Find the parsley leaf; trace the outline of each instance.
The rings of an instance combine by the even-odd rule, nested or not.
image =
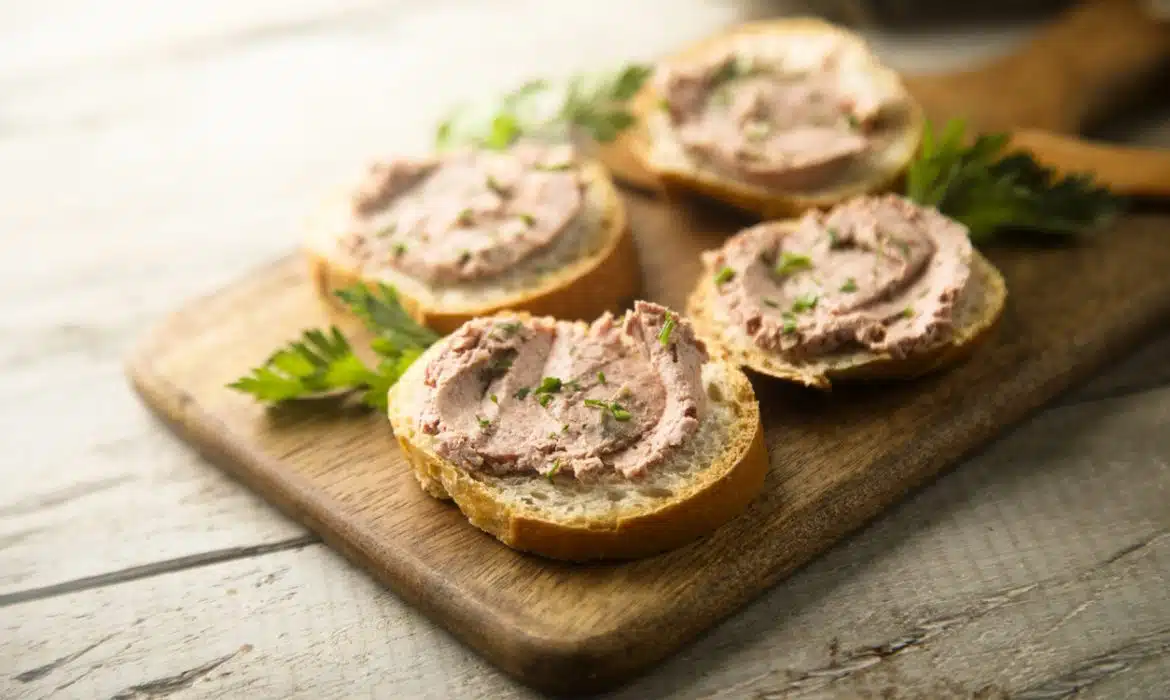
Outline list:
[[[463,144],[499,150],[507,147],[523,136],[550,137],[554,140],[567,140],[575,132],[582,132],[599,142],[609,142],[634,123],[634,117],[626,108],[626,103],[637,93],[652,70],[649,65],[631,64],[613,72],[576,75],[559,85],[543,79],[530,81],[496,99],[476,104],[458,105],[436,130],[435,147],[441,151]]]
[[[583,403],[588,407],[601,409],[608,412],[616,421],[623,422],[629,421],[632,417],[628,410],[615,401],[604,401],[596,399],[585,399]]]
[[[1096,186],[1090,174],[1074,174],[1059,178],[1053,169],[1040,165],[1027,151],[1017,150],[1004,153],[1010,137],[1004,133],[981,134],[969,145],[964,145],[965,122],[951,119],[937,136],[927,124],[918,156],[907,171],[906,196],[920,204],[935,207],[942,213],[966,225],[973,240],[978,243],[1005,229],[1023,229],[1060,235],[1074,234],[1105,225],[1120,212],[1120,200],[1105,188]]]
[[[664,346],[668,345],[672,334],[676,324],[675,318],[671,315],[667,313],[665,321],[657,337],[660,344]]]
[[[325,331],[317,329],[303,331],[300,339],[276,351],[260,366],[226,386],[252,396],[261,403],[274,404],[296,400],[307,400],[359,392],[363,404],[384,411],[389,389],[421,354],[424,349],[435,342],[439,336],[411,319],[399,303],[394,289],[381,284],[376,292],[361,284],[337,292],[337,296],[363,321],[374,335],[370,346],[379,359],[372,369],[356,355],[350,343],[335,326]]]
[[[719,285],[730,281],[735,277],[735,272],[732,268],[724,266],[717,274],[714,281],[716,285]]]
[[[799,313],[811,310],[816,307],[819,297],[815,294],[809,293],[800,296],[795,299],[792,305],[792,312]]]

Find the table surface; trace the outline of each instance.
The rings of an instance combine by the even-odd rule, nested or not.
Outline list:
[[[654,55],[738,20],[773,12],[784,3],[675,0],[632,2],[254,0],[250,3],[46,0],[0,6],[0,338],[0,425],[7,448],[0,464],[0,698],[519,698],[532,696],[291,521],[209,465],[163,429],[130,393],[121,368],[133,340],[166,312],[294,248],[312,202],[379,154],[426,149],[435,120],[456,100],[500,91],[536,74],[555,75]],[[1170,334],[1165,334],[904,502],[613,697],[997,698],[1170,698]],[[1027,25],[869,34],[884,58],[905,71],[949,69],[1006,50],[1029,33]],[[1164,113],[1131,120],[1113,135],[1145,143],[1170,143],[1170,125]]]

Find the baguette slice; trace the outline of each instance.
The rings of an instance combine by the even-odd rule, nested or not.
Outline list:
[[[958,363],[965,359],[991,334],[1004,309],[1007,295],[1006,283],[997,269],[976,250],[972,250],[970,282],[957,303],[955,332],[951,340],[907,357],[900,358],[864,350],[840,352],[795,363],[760,348],[740,329],[721,317],[716,300],[715,271],[705,267],[698,283],[688,299],[687,310],[697,333],[735,363],[758,373],[828,391],[834,381],[859,381],[889,379],[912,379]]]
[[[641,282],[637,253],[628,227],[624,205],[607,171],[594,160],[583,161],[582,172],[586,184],[584,213],[573,225],[582,227],[579,246],[546,251],[521,262],[506,275],[451,286],[435,287],[387,267],[373,275],[361,269],[361,263],[338,244],[345,233],[346,199],[339,197],[329,204],[309,223],[310,233],[304,245],[313,284],[334,313],[347,314],[333,292],[360,282],[372,285],[383,283],[394,287],[405,310],[416,320],[445,335],[472,318],[510,309],[571,319],[589,319],[623,307],[639,294]]]
[[[711,407],[697,432],[663,463],[652,467],[648,476],[635,481],[612,475],[596,483],[559,478],[554,481],[538,475],[496,476],[470,472],[434,453],[433,438],[418,429],[417,421],[425,368],[441,351],[444,340],[427,349],[390,391],[388,415],[397,440],[423,490],[436,498],[453,500],[470,522],[512,548],[555,559],[573,561],[640,558],[675,548],[708,534],[741,513],[762,489],[769,462],[754,392],[745,374],[730,362],[709,361],[702,372]],[[527,314],[508,314],[510,320]]]
[[[637,120],[629,135],[629,148],[644,167],[655,175],[667,192],[700,194],[766,218],[786,218],[812,208],[825,208],[856,195],[887,191],[895,187],[914,156],[921,140],[925,122],[922,108],[909,94],[898,74],[880,64],[861,36],[816,18],[789,18],[745,23],[694,44],[677,54],[660,61],[660,65],[692,61],[735,47],[749,48],[768,41],[781,42],[796,38],[829,35],[836,37],[851,51],[856,51],[868,58],[866,73],[886,90],[902,95],[901,108],[887,117],[890,140],[885,147],[858,160],[832,184],[815,189],[786,191],[734,180],[697,162],[676,139],[668,119],[659,108],[661,98],[649,80],[631,102]]]

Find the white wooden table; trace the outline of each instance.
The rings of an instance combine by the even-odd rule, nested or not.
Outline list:
[[[0,430],[0,698],[516,698],[530,695],[294,524],[192,453],[150,417],[125,385],[120,360],[140,332],[186,299],[208,292],[296,245],[302,219],[322,192],[378,154],[426,149],[435,120],[455,99],[498,92],[536,74],[554,75],[653,55],[781,3],[674,0],[360,2],[356,0],[272,0],[191,2],[46,0],[0,5]],[[1170,699],[1170,340],[1168,335],[920,492],[614,697],[700,697],[1065,698],[1083,686],[1078,697]],[[946,69],[1003,50],[1028,32],[1018,27],[908,36],[874,35],[876,46],[894,65],[909,70]],[[1165,112],[1124,129],[1126,138],[1170,143]]]

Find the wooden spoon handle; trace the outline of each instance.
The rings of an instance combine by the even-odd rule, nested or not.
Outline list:
[[[1042,131],[1022,129],[1013,132],[1011,146],[1031,152],[1036,159],[1063,174],[1091,172],[1098,182],[1120,195],[1144,197],[1170,197],[1170,150],[1120,146]]]
[[[1032,128],[1073,134],[1118,108],[1170,58],[1170,24],[1158,20],[1142,0],[1088,0],[1068,10],[1034,36],[1021,50],[968,71],[938,75],[912,76],[906,80],[912,93],[922,102],[930,119],[940,122],[953,117],[965,117],[971,125],[981,131],[1008,131],[1017,128]]]

